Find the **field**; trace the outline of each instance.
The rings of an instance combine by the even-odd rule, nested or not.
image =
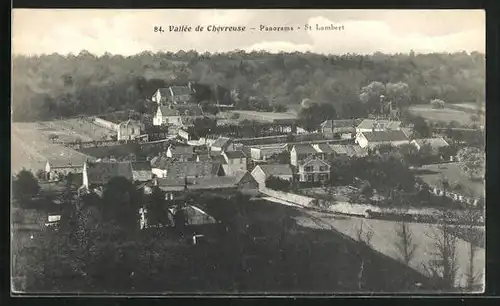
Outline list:
[[[465,173],[461,169],[459,163],[446,163],[444,164],[440,164],[426,165],[418,169],[417,170],[417,175],[422,178],[425,182],[431,186],[441,186],[441,181],[443,177],[446,178],[452,187],[457,184],[459,184],[464,188],[463,191],[467,196],[476,197],[484,196],[485,190],[485,186],[484,182],[476,181],[469,179]]]
[[[284,113],[266,112],[251,111],[243,110],[236,110],[232,111],[228,111],[220,115],[230,119],[232,114],[236,113],[240,114],[239,120],[254,120],[264,122],[271,122],[276,119],[295,119],[297,118],[296,114],[289,112]]]
[[[86,123],[80,128],[75,118],[70,120],[45,122],[19,123],[12,123],[12,130],[11,134],[12,138],[11,153],[12,157],[11,168],[14,174],[23,168],[29,169],[34,172],[39,169],[43,169],[48,159],[63,160],[71,160],[74,162],[82,162],[86,159],[86,155],[59,144],[55,144],[48,138],[51,133],[59,136],[59,141],[74,141],[77,137],[84,141],[93,140],[83,126],[90,123]],[[79,128],[70,129],[74,126]]]
[[[447,108],[441,109],[435,109],[430,105],[416,105],[410,107],[410,113],[420,116],[427,120],[435,122],[443,122],[448,123],[452,121],[455,121],[462,124],[469,125],[473,124],[470,118],[470,114],[460,110],[456,110]]]
[[[396,248],[396,244],[398,238],[395,230],[398,224],[395,222],[391,221],[357,218],[336,218],[326,217],[314,212],[309,212],[312,216],[321,218],[325,225],[356,240],[356,231],[361,226],[365,231],[369,230],[373,231],[372,244],[373,249],[387,256],[398,260],[399,254]],[[439,233],[438,229],[433,225],[417,223],[409,223],[411,231],[413,234],[413,241],[417,246],[413,260],[409,265],[414,269],[422,273],[425,273],[424,263],[434,259],[435,246],[434,245],[435,241],[434,237]],[[469,266],[468,260],[469,248],[469,244],[465,241],[459,238],[456,251],[458,266],[458,281],[462,287],[465,285],[465,277],[466,271]],[[474,261],[475,273],[484,273],[485,263],[485,248],[479,248]],[[303,226],[318,227],[318,224],[304,218],[298,220]],[[477,281],[484,284],[484,280]]]
[[[55,134],[59,137],[56,141],[71,142],[78,140],[87,141],[109,139],[111,135],[115,135],[115,132],[99,126],[85,120],[75,119],[68,119],[64,120],[60,120],[41,122],[38,123],[40,126],[39,130],[43,131],[47,136],[50,134]]]

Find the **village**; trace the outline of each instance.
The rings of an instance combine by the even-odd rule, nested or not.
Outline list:
[[[160,204],[168,208],[165,218],[161,219],[145,205],[138,207],[136,218],[139,229],[144,230],[166,226],[173,227],[220,223],[202,203],[204,195],[193,200],[191,193],[216,195],[227,199],[239,195],[308,211],[311,218],[324,213],[351,217],[349,224],[334,229],[354,238],[353,230],[359,219],[387,222],[404,219],[416,226],[438,224],[445,212],[452,212],[454,223],[460,226],[471,211],[482,211],[484,205],[483,184],[470,181],[461,169],[457,154],[450,144],[457,142],[438,130],[429,138],[418,137],[412,126],[395,119],[389,103],[389,113],[375,117],[326,120],[312,132],[302,128],[297,117],[287,113],[252,112],[234,110],[232,105],[213,105],[223,111],[217,116],[206,114],[198,103],[192,101],[193,88],[190,83],[185,86],[173,86],[158,89],[148,102],[156,109],[153,117],[145,118],[131,111],[92,117],[81,117],[59,121],[38,123],[39,127],[22,130],[22,123],[18,123],[14,130],[24,150],[37,152],[38,168],[29,169],[39,180],[42,193],[50,194],[50,208],[38,218],[46,226],[56,226],[65,220],[63,205],[76,205],[93,197],[102,198],[108,184],[119,178],[128,180],[144,195],[161,194]],[[358,178],[351,168],[341,169],[338,164],[354,161],[361,161],[404,147],[417,162],[406,170],[414,172],[419,180],[411,193],[403,190],[404,177],[398,185]],[[250,118],[253,125],[260,125],[261,137],[236,137],[208,129],[201,138],[193,127],[195,122],[208,118],[214,120],[213,130],[233,131],[241,125],[241,121]],[[210,239],[205,230],[189,231],[188,240],[194,244]],[[481,212],[479,218],[472,220],[474,226],[484,226],[484,218]],[[68,181],[72,200],[67,201]],[[376,250],[390,257],[392,252],[382,250]],[[32,147],[37,143],[44,143],[43,147]],[[27,235],[34,238],[32,229]],[[181,211],[182,221],[177,220]],[[393,173],[396,182],[398,173]]]

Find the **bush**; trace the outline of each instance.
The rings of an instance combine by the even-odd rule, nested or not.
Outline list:
[[[443,109],[445,106],[445,102],[443,100],[437,99],[435,99],[430,102],[433,108],[436,109]]]
[[[290,191],[291,187],[291,181],[279,178],[280,177],[270,176],[265,182],[266,187],[267,187],[274,190],[286,191]]]

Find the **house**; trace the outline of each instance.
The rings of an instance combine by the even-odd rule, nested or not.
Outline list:
[[[277,177],[284,180],[288,180],[293,181],[293,172],[291,166],[287,164],[264,164],[262,165],[258,165],[252,170],[251,174],[255,179],[258,183],[260,188],[265,187],[265,182],[268,178],[272,176]]]
[[[152,178],[152,168],[149,162],[141,161],[139,162],[132,162],[132,171],[133,181],[136,182],[141,182],[150,181]]]
[[[155,126],[170,125],[174,125],[181,126],[182,124],[182,119],[181,115],[177,110],[172,107],[174,106],[158,106],[157,112],[156,113],[153,119],[153,125]]]
[[[247,171],[247,157],[243,151],[223,151],[222,154],[226,163],[224,164],[227,164],[229,169],[228,174],[226,171],[226,175],[231,175],[230,173],[240,170]]]
[[[444,147],[448,147],[450,145],[441,137],[437,137],[439,138],[434,138],[416,139],[412,140],[410,144],[414,145],[417,149],[418,150],[420,150],[423,146],[428,145],[429,145],[431,149],[433,154],[439,154],[439,150]]]
[[[193,146],[171,145],[167,148],[166,156],[169,158],[176,161],[191,161],[195,160],[196,157],[194,152],[194,148]]]
[[[323,135],[327,138],[333,138],[337,135],[353,135],[356,131],[356,127],[361,121],[357,119],[346,119],[344,120],[328,120],[324,121],[321,125],[321,131]]]
[[[69,173],[83,173],[83,168],[86,158],[85,156],[79,157],[71,159],[66,160],[60,159],[55,159],[47,160],[45,167],[45,171],[48,180],[56,180],[65,176]]]
[[[290,162],[292,165],[297,167],[301,161],[305,160],[308,156],[316,155],[318,152],[314,149],[312,145],[308,144],[301,144],[299,145],[294,145],[291,150],[290,153]]]
[[[279,154],[287,151],[287,145],[286,143],[284,144],[274,144],[270,145],[254,146],[250,147],[250,155],[251,159],[257,161],[261,160],[264,161],[268,159],[270,157],[276,154]]]
[[[404,132],[400,130],[387,130],[385,131],[365,132],[361,132],[357,134],[356,139],[356,143],[362,148],[368,148],[372,149],[378,146],[383,145],[389,145],[398,146],[410,143],[408,136]]]
[[[300,182],[309,182],[313,183],[320,182],[327,182],[330,178],[330,165],[319,157],[315,155],[310,155],[304,160],[300,161],[297,167],[298,177]]]
[[[237,171],[231,176],[219,176],[191,178],[182,180],[169,178],[157,179],[157,186],[166,193],[166,199],[174,199],[179,197],[186,189],[191,190],[215,190],[224,191],[222,190],[238,191],[247,194],[254,195],[258,194],[258,183],[248,171]]]
[[[120,140],[131,140],[141,135],[141,124],[139,121],[133,120],[127,120],[127,121],[119,123],[117,126],[117,139]]]
[[[233,146],[233,143],[231,139],[227,137],[220,137],[214,141],[210,146],[210,151],[213,152],[220,152],[228,150],[231,150]]]
[[[366,148],[362,148],[358,145],[345,145],[334,144],[329,146],[334,150],[336,156],[358,157],[364,157],[368,155],[368,152]]]
[[[191,99],[192,90],[191,85],[193,85],[189,81],[188,86],[172,86],[165,88],[159,88],[153,95],[151,99],[152,101],[162,105],[167,103],[171,103],[175,104],[180,103],[185,103]]]
[[[312,144],[312,147],[317,151],[318,155],[319,156],[323,159],[327,159],[335,155],[336,154],[332,147],[328,144],[324,143],[319,143],[321,144]]]
[[[172,179],[183,180],[186,178],[212,177],[225,175],[220,164],[216,163],[208,162],[187,162],[167,161],[163,166],[160,170],[163,170],[164,177],[168,179]],[[153,168],[156,167],[152,165]]]
[[[124,177],[129,180],[133,182],[133,173],[132,166],[131,162],[85,162],[83,170],[83,185],[88,189],[94,187],[106,185],[112,178],[117,177]]]
[[[401,128],[401,122],[399,121],[384,120],[370,119],[364,119],[364,120],[360,122],[358,126],[356,128],[356,134],[363,132],[383,131],[392,130],[400,130]]]

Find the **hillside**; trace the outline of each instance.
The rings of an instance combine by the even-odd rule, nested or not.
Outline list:
[[[29,57],[16,55],[13,60],[13,120],[19,121],[45,120],[82,114],[95,114],[130,108],[143,111],[145,100],[159,87],[174,84],[185,84],[190,80],[207,86],[208,90],[196,99],[201,100],[225,100],[242,101],[249,97],[257,97],[259,101],[264,100],[272,105],[286,105],[294,108],[305,98],[333,104],[341,117],[349,117],[356,113],[356,106],[359,101],[359,89],[372,82],[391,83],[405,82],[410,89],[409,100],[411,104],[427,104],[431,99],[438,98],[450,103],[484,101],[485,67],[485,55],[480,53],[428,54],[387,54],[326,56],[309,53],[271,54],[260,52],[235,52],[220,54],[199,54],[195,51],[171,53],[158,53],[144,52],[134,56],[108,55],[97,57],[83,50],[80,54],[64,56],[56,54]]]

